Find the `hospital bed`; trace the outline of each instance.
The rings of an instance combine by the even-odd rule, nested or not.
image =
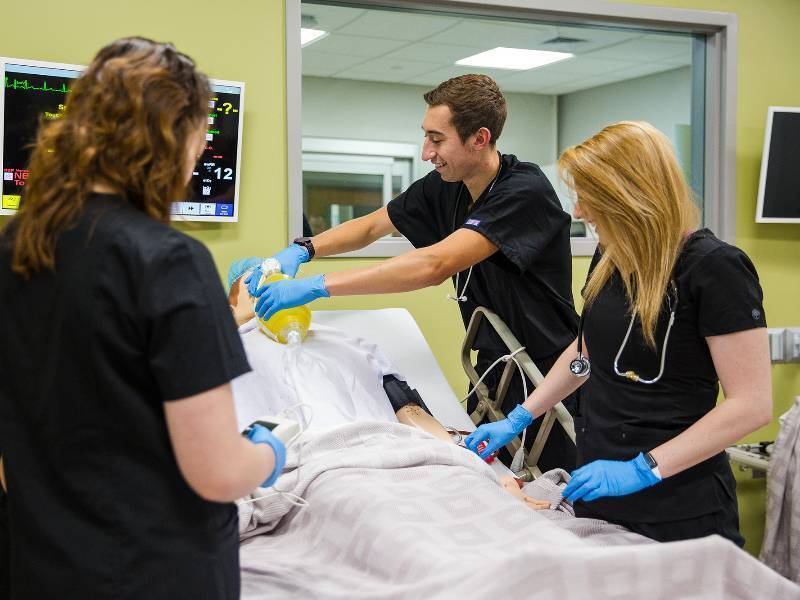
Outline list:
[[[276,487],[303,498],[308,504],[302,509],[282,495],[260,490],[240,505],[242,597],[428,598],[497,595],[508,597],[538,595],[570,600],[589,597],[626,599],[687,597],[720,598],[800,597],[799,589],[720,536],[660,545],[604,522],[582,519],[556,520],[546,514],[533,512],[498,486],[497,475],[509,472],[496,461],[490,469],[474,455],[398,423],[352,423],[306,438],[289,448],[286,469]],[[413,318],[403,308],[368,311],[315,311],[313,320],[375,343],[418,391],[435,417],[447,426],[468,430],[475,428],[447,382]],[[496,399],[481,390],[479,411],[491,418],[502,418],[497,412],[511,374],[507,372]],[[490,321],[512,351],[519,345],[492,312],[482,310],[470,325],[465,348],[478,318]],[[549,430],[558,422],[570,433],[569,422],[557,408],[527,459],[534,460]],[[524,354],[521,363],[535,384],[542,380],[537,368]],[[478,375],[465,363],[465,370],[474,382]],[[538,474],[534,464],[527,465],[532,477]],[[576,525],[590,533],[576,534]],[[605,535],[591,532],[604,527]]]

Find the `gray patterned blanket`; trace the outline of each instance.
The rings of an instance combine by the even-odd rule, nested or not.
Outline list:
[[[590,599],[693,598],[800,598],[800,589],[719,536],[666,544],[653,543],[615,526],[572,517],[556,497],[561,475],[551,475],[526,491],[530,494],[541,492],[555,510],[535,512],[500,488],[496,473],[474,454],[398,423],[351,424],[317,435],[306,434],[289,450],[286,469],[276,487],[305,498],[309,506],[299,509],[286,497],[265,489],[239,501],[243,598],[451,598],[466,597]]]
[[[768,494],[766,527],[760,557],[764,563],[796,583],[800,583],[800,397],[796,397],[793,406],[779,418],[781,425],[769,463],[767,478],[767,488]]]

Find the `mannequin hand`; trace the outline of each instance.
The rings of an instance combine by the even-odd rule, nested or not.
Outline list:
[[[256,291],[255,296],[259,298],[256,304],[255,311],[259,318],[267,320],[278,311],[306,304],[320,297],[330,297],[324,282],[324,275],[292,280],[282,280],[269,283]]]
[[[300,265],[309,261],[309,252],[305,247],[294,243],[288,246],[283,250],[274,255],[274,258],[280,263],[282,272],[291,277],[295,277]]]
[[[507,444],[533,422],[533,417],[522,405],[518,405],[509,414],[507,418],[496,422],[481,425],[465,439],[465,444],[472,452],[477,452],[477,447],[482,441],[486,441],[487,445],[479,455],[482,458],[486,458],[496,450]]]
[[[603,497],[628,495],[654,485],[662,481],[651,470],[641,452],[636,458],[628,461],[596,460],[573,471],[570,481],[562,491],[563,497],[573,503],[577,500],[590,501]]]
[[[272,472],[264,482],[259,486],[265,488],[273,485],[282,472],[286,459],[286,450],[284,444],[265,427],[255,423],[247,436],[249,440],[255,444],[263,443],[268,445],[272,448],[274,455],[274,468]]]

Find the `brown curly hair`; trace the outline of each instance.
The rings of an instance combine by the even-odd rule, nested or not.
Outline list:
[[[507,115],[507,107],[505,98],[494,80],[490,77],[480,74],[467,74],[449,79],[423,95],[424,99],[429,106],[448,105],[452,114],[452,124],[458,133],[462,144],[482,127],[486,127],[491,133],[490,144],[494,146],[502,131]]]
[[[187,142],[207,118],[210,91],[207,77],[196,70],[194,60],[176,50],[172,44],[155,42],[146,38],[132,37],[115,41],[101,49],[69,93],[63,118],[41,124],[30,161],[30,178],[26,186],[20,211],[10,224],[13,228],[13,271],[26,277],[35,272],[55,267],[55,246],[60,233],[76,221],[93,184],[101,183],[119,192],[129,203],[156,220],[169,222],[171,203],[185,196],[187,190],[183,176]]]

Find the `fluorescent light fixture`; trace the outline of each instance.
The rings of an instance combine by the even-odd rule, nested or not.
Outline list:
[[[564,60],[575,56],[570,53],[500,47],[499,47],[458,60],[455,64],[469,66],[514,70],[528,70]]]
[[[318,41],[328,35],[328,32],[323,30],[307,28],[301,28],[301,47],[304,47],[316,41]]]

